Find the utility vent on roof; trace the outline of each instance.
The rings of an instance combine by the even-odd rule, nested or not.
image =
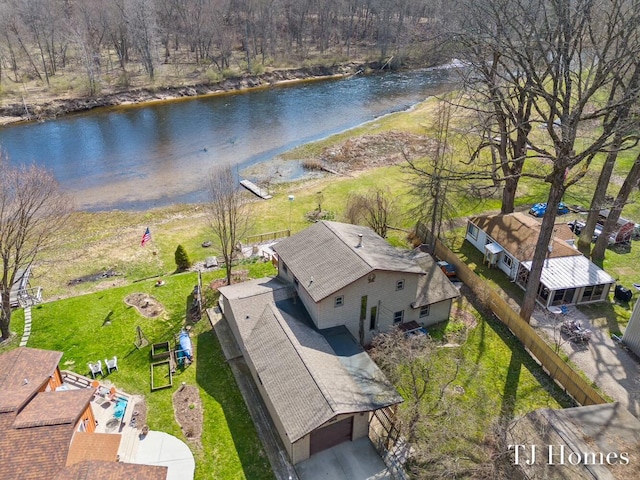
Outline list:
[[[362,244],[363,234],[358,234],[359,239],[357,247],[358,248],[362,247]]]

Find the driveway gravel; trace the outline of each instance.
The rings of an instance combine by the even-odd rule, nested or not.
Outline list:
[[[547,337],[552,348],[559,345],[569,358],[571,362],[589,378],[607,395],[620,403],[636,417],[640,416],[640,365],[636,358],[629,354],[623,346],[612,339],[606,330],[594,327],[588,317],[573,306],[566,315],[551,313],[537,305],[531,320],[531,325],[539,332]],[[590,329],[592,333],[590,341],[583,344],[569,341],[567,337],[560,332],[560,326],[565,319],[570,319],[580,321],[583,327]]]

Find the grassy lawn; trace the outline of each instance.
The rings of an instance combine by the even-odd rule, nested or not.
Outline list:
[[[454,370],[454,365],[459,364],[458,374],[448,388],[449,393],[444,401],[446,411],[460,412],[450,421],[443,420],[447,425],[440,427],[437,413],[433,413],[435,420],[428,420],[429,428],[437,429],[438,441],[427,441],[431,456],[438,458],[448,457],[457,458],[461,465],[490,462],[487,446],[498,422],[514,419],[530,411],[541,408],[563,408],[575,406],[573,400],[552,381],[505,326],[485,312],[479,310],[473,299],[465,295],[456,301],[453,315],[449,321],[428,329],[432,338],[461,346],[436,349],[430,360],[435,369],[429,379],[435,384],[430,386],[430,393],[421,404],[426,416],[430,415],[434,397],[438,398],[440,385],[449,380]],[[469,312],[475,320],[475,326],[469,326]],[[468,313],[464,317],[454,313],[461,311]]]
[[[39,305],[32,310],[33,326],[29,347],[63,351],[61,367],[88,376],[87,362],[118,355],[119,370],[107,376],[117,387],[129,393],[145,395],[148,407],[148,423],[151,428],[169,433],[187,442],[174,416],[171,396],[182,382],[198,386],[204,409],[204,423],[201,449],[189,444],[196,459],[196,478],[243,479],[272,479],[271,470],[232,374],[225,361],[219,344],[206,316],[194,325],[191,331],[195,355],[195,362],[184,370],[178,369],[173,379],[173,388],[150,392],[150,345],[139,350],[135,348],[136,327],[140,326],[151,343],[169,340],[173,343],[174,336],[184,325],[187,309],[191,302],[190,294],[197,282],[197,275],[191,272],[164,277],[166,284],[162,287],[155,287],[155,280],[147,280],[90,294]],[[164,313],[155,319],[146,318],[124,302],[125,297],[134,292],[146,293],[156,298],[164,307]],[[259,263],[241,266],[257,277],[275,273],[272,265]],[[225,272],[219,271],[202,275],[205,285],[213,279],[223,277]],[[19,314],[11,328],[20,329]]]
[[[202,241],[213,241],[203,205],[178,205],[142,212],[76,213],[56,250],[49,253],[34,267],[33,285],[43,285],[46,299],[65,298],[33,308],[33,332],[28,346],[64,351],[61,367],[87,375],[87,362],[118,355],[120,370],[109,376],[112,381],[127,392],[145,394],[149,408],[149,426],[184,438],[174,418],[171,396],[180,382],[199,386],[205,414],[201,449],[192,446],[196,460],[196,478],[249,479],[273,478],[241,397],[215,337],[205,319],[196,324],[192,329],[196,360],[192,366],[175,375],[174,388],[150,392],[150,346],[138,351],[133,347],[136,326],[140,326],[151,342],[170,340],[183,327],[190,294],[196,282],[195,273],[175,274],[174,252],[178,244],[183,244],[193,262],[218,254],[215,247],[202,248]],[[475,306],[462,298],[457,308],[471,312],[477,321],[460,347],[439,349],[437,359],[441,372],[449,371],[455,359],[461,358],[461,368],[455,383],[465,391],[459,398],[470,419],[469,441],[480,443],[498,415],[513,417],[541,407],[562,408],[574,403],[548,378],[503,325],[478,311]],[[378,168],[343,177],[333,177],[273,186],[271,201],[255,200],[251,209],[254,221],[250,235],[287,229],[297,232],[309,226],[304,215],[316,208],[322,191],[322,207],[341,222],[348,195],[378,186],[388,187],[406,213],[414,201],[407,193],[406,171],[396,166]],[[348,132],[293,150],[286,157],[299,159],[317,156],[324,148],[352,136],[398,130],[424,134],[424,122],[434,107],[429,101],[408,112],[390,115]],[[458,229],[452,248],[487,282],[518,298],[523,293],[500,272],[483,267],[481,253],[460,241],[464,231]],[[640,281],[635,266],[640,264],[639,244],[635,241],[630,252],[608,250],[604,268],[625,287]],[[595,318],[594,324],[618,335],[629,318],[632,306],[612,303],[580,308]],[[131,292],[149,293],[164,305],[165,313],[157,319],[147,319],[122,301]],[[500,209],[500,198],[470,198],[462,190],[453,201],[460,217]],[[549,188],[543,181],[523,178],[516,204],[522,206],[545,200]],[[597,177],[593,170],[565,194],[565,203],[588,205]],[[248,264],[238,268],[247,269],[253,278],[275,273],[271,264]],[[640,193],[634,192],[633,201],[623,210],[626,217],[640,221]],[[454,319],[429,333],[440,337],[465,329]],[[13,317],[11,328],[20,334],[6,348],[16,347],[25,321],[19,310]],[[118,275],[69,284],[71,280],[113,269]],[[393,221],[402,230],[413,227],[417,219],[405,213]],[[388,240],[395,245],[406,245],[406,233],[393,229]],[[153,241],[142,249],[139,244],[143,232],[149,226]],[[223,276],[222,270],[203,277],[207,282]],[[153,286],[160,275],[168,284],[160,289]],[[619,164],[628,166],[633,153],[627,153]],[[620,182],[619,176],[610,183],[612,195]],[[526,167],[533,170],[541,166],[532,162]]]

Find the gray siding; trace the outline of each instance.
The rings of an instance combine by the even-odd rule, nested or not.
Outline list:
[[[637,300],[630,320],[626,328],[622,339],[625,345],[627,345],[635,354],[640,356],[640,300]]]
[[[355,339],[359,339],[359,332],[361,305],[362,296],[367,296],[366,316],[364,322],[365,344],[369,344],[375,332],[369,329],[372,306],[377,308],[377,331],[386,331],[392,327],[394,312],[404,310],[404,322],[417,318],[418,314],[413,312],[410,304],[415,301],[418,282],[418,274],[397,272],[375,271],[375,281],[371,282],[366,276],[360,279],[318,303],[315,321],[318,328],[323,329],[342,325],[346,326]],[[336,296],[342,296],[344,301],[342,306],[335,307],[335,300]],[[396,283],[404,279],[404,288],[396,291]]]

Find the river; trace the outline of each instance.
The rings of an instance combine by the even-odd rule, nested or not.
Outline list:
[[[404,110],[442,89],[449,81],[449,72],[446,68],[293,84],[266,89],[162,103],[97,110],[44,122],[0,127],[0,147],[7,153],[12,164],[36,163],[50,169],[62,186],[74,195],[78,208],[85,210],[144,209],[176,203],[206,200],[206,179],[212,166],[221,163],[236,165],[239,172],[258,163],[271,160],[279,154],[305,143],[321,139],[390,113]],[[302,173],[300,168],[289,170],[289,181]]]

